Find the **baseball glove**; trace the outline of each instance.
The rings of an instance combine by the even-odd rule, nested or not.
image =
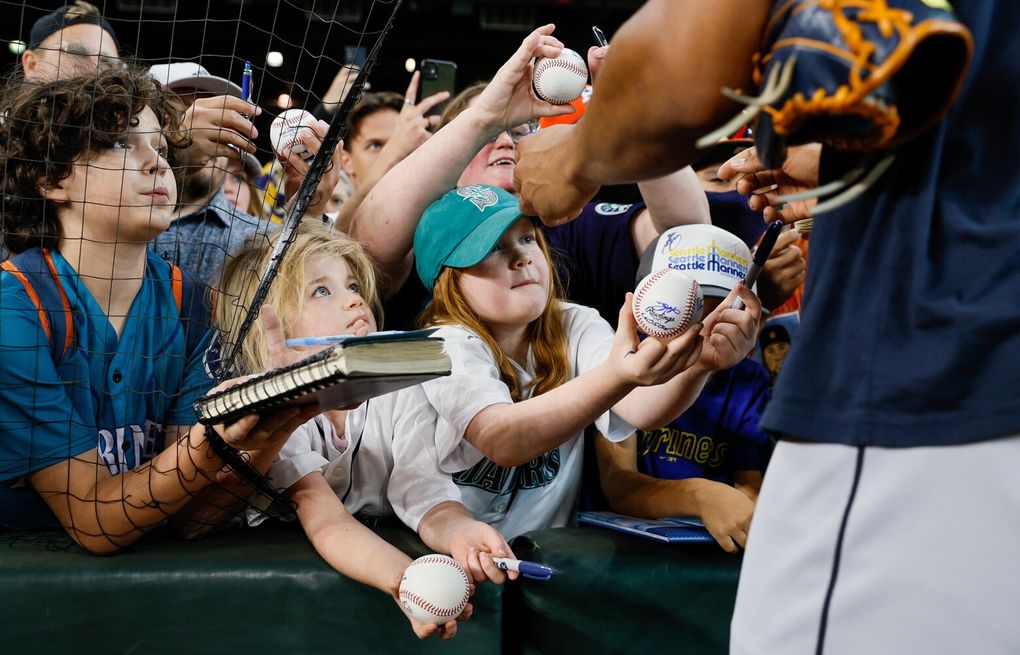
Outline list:
[[[726,95],[750,105],[740,118],[759,113],[754,136],[760,160],[768,168],[779,166],[785,158],[786,146],[816,141],[841,150],[873,152],[901,145],[940,121],[962,86],[973,49],[970,31],[956,19],[947,0],[777,0],[765,31],[760,51],[754,57],[754,81],[759,87],[759,97],[749,97],[725,90]]]

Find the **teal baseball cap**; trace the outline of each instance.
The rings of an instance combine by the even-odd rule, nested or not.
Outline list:
[[[430,205],[423,214],[416,229],[413,243],[417,271],[426,288],[432,289],[443,267],[466,268],[481,262],[492,250],[504,233],[522,216],[517,198],[503,189],[486,185],[469,185],[452,190]]]

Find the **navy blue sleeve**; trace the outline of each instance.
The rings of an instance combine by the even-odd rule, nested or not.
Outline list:
[[[633,291],[639,263],[639,254],[635,250],[631,229],[631,221],[644,207],[643,203],[624,205],[605,203],[589,203],[578,218],[567,224],[546,229],[546,236],[552,248],[567,300],[595,308],[611,326],[616,327],[619,310],[627,292]]]

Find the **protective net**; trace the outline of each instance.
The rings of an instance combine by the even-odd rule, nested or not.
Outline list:
[[[240,372],[234,347],[246,334],[299,222],[321,220],[332,194],[346,191],[335,153],[348,116],[391,25],[400,1],[145,0],[87,3],[0,2],[11,62],[0,121],[0,237],[4,267],[0,281],[0,532],[64,528],[81,546],[96,552],[112,552],[169,523],[189,534],[223,524],[259,490],[274,495],[264,479],[213,431],[196,425],[195,401],[232,373]],[[326,123],[305,127],[279,157],[272,137],[274,119],[286,109],[305,109]],[[222,270],[232,266],[246,300],[217,291]],[[272,242],[273,263],[234,254]],[[278,141],[288,142],[286,123]]]

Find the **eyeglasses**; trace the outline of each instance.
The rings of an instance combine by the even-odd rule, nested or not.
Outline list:
[[[518,143],[524,138],[538,131],[540,125],[535,121],[529,121],[529,122],[507,130],[505,132],[514,144]],[[489,142],[495,142],[502,133],[498,133],[494,136],[489,138]]]

